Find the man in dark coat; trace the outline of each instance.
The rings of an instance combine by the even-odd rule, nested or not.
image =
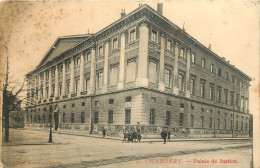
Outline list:
[[[105,128],[104,130],[103,128],[102,135],[103,133],[103,138],[105,138],[106,132]]]
[[[167,133],[164,129],[161,133],[161,136],[164,140],[164,144],[166,144]]]
[[[131,140],[133,144],[133,137],[134,135],[133,131],[131,131],[129,136],[130,138],[130,142]]]
[[[137,133],[134,129],[133,134],[133,139],[136,144],[137,141]]]
[[[124,132],[123,135],[124,133],[123,142],[122,143],[126,142],[126,141],[128,138],[128,134],[125,130]]]
[[[128,130],[127,134],[127,138],[129,143],[131,139],[130,140],[131,136],[130,138],[130,132]]]
[[[171,134],[170,130],[168,130],[168,140],[170,140],[170,136]]]
[[[139,132],[137,136],[138,141],[136,141],[140,143],[141,138],[141,134]]]

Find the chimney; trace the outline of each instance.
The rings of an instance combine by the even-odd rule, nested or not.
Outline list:
[[[209,44],[208,49],[211,50],[211,44]]]
[[[121,18],[125,16],[126,15],[125,10],[126,9],[122,9],[121,14]]]
[[[163,13],[163,3],[157,3],[157,11],[161,16]]]

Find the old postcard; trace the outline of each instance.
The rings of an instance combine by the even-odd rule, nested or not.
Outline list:
[[[13,168],[54,167],[76,168],[81,167],[95,167],[99,168],[130,167],[146,168],[171,167],[199,168],[208,167],[246,168],[259,167],[259,50],[259,10],[257,1],[197,1],[187,0],[185,1],[11,1],[0,1],[0,51],[1,122],[1,167]]]

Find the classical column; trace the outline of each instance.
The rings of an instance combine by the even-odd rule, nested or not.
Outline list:
[[[174,68],[174,77],[173,90],[173,94],[174,94],[178,95],[179,94],[178,81],[178,59],[179,55],[178,57],[179,50],[178,43],[176,43],[175,48],[175,53]]]
[[[84,90],[84,56],[82,51],[80,58],[80,72],[79,87],[79,96],[81,91],[82,93]]]
[[[148,27],[146,23],[142,23],[139,28],[140,32],[139,43],[140,48],[139,46],[138,63],[138,70],[136,82],[136,86],[139,87],[148,87],[147,69],[148,65],[148,45],[149,31]]]
[[[64,60],[63,64],[62,73],[62,96],[65,96],[66,94],[66,63]]]
[[[74,86],[75,81],[74,72],[74,59],[72,56],[71,61],[71,65],[70,69],[71,67],[70,81],[70,92],[71,94],[74,93],[74,89],[75,91]]]
[[[95,56],[96,52],[95,54],[95,48],[93,47],[91,51],[91,65],[90,80],[90,85],[89,89],[88,94],[94,94],[95,90],[95,84],[96,68],[96,63],[95,58],[96,60]]]
[[[58,66],[56,66],[55,69],[55,90],[54,97],[59,97],[59,73]]]
[[[160,91],[164,91],[165,89],[165,82],[164,77],[165,67],[164,63],[165,65],[164,57],[165,59],[164,55],[165,51],[165,38],[163,34],[161,37],[161,42],[160,57],[160,64],[159,79],[159,83],[158,88]]]
[[[109,44],[107,41],[105,44],[105,52],[104,67],[104,84],[103,89],[102,87],[103,92],[107,92],[108,84],[108,60],[109,48]]]
[[[49,94],[48,95],[50,99],[52,95],[52,89],[53,91],[52,86],[52,71],[53,71],[51,67],[49,70]]]
[[[30,105],[30,95],[31,97],[30,92],[30,80],[28,77],[26,82],[27,90],[27,97],[26,101],[27,99],[27,104]]]
[[[41,74],[39,74],[39,83],[38,84],[39,88],[38,95],[39,95],[38,99],[41,100],[42,96],[41,92],[42,94],[42,88],[43,90],[41,83]]]
[[[245,113],[249,113],[249,96],[247,99],[247,102],[245,102],[247,107],[246,107],[245,111],[247,112]]]
[[[35,77],[34,91],[34,101],[36,105],[38,103],[37,100],[38,95],[37,90],[37,74]]]
[[[30,104],[33,105],[33,101],[32,92],[32,84],[30,84]]]
[[[120,57],[119,72],[119,76],[118,87],[119,91],[120,89],[124,89],[124,82],[125,74],[124,76],[125,72],[124,74],[125,70],[125,32],[121,34],[120,53]]]
[[[44,71],[43,74],[43,100],[46,100],[46,71]]]
[[[190,61],[191,53],[189,49],[187,52],[187,62],[186,77],[186,86],[185,93],[185,97],[190,98]]]

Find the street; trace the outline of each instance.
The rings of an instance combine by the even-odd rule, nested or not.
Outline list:
[[[49,133],[47,130],[26,130],[10,129],[10,142],[7,143],[3,142],[3,162],[8,168],[15,167],[19,168],[28,167],[98,167],[102,168],[117,167],[188,167],[238,167],[249,168],[252,160],[252,140],[229,140],[207,141],[189,141],[169,142],[165,144],[161,142],[129,143],[123,143],[118,140],[72,135],[53,133],[53,139],[54,143],[48,143]]]

